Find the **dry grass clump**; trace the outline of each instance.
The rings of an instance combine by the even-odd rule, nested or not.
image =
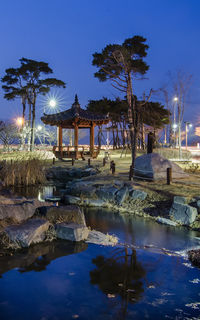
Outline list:
[[[17,186],[21,185],[25,186],[39,184],[43,184],[46,180],[45,176],[44,167],[45,163],[43,159],[37,158],[30,156],[29,159],[26,155],[26,159],[22,157],[20,158],[15,157],[17,158],[15,160],[9,161],[4,161],[0,162],[0,178],[4,185],[7,186]]]
[[[6,250],[16,250],[20,248],[20,247],[17,243],[13,242],[11,242],[7,234],[6,235],[6,231],[5,233],[4,231],[0,233],[0,248]]]
[[[153,150],[154,153],[158,153],[163,157],[167,159],[179,159],[179,150],[174,148],[158,148]],[[192,156],[189,150],[182,150],[182,159],[187,160],[191,159]]]

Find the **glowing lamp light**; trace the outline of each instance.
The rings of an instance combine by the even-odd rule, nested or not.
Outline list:
[[[192,123],[189,123],[189,127],[191,128],[193,126]]]
[[[55,99],[51,99],[49,102],[49,106],[53,108],[55,108],[57,104],[56,100]]]
[[[20,117],[16,119],[16,123],[18,126],[22,126],[23,124],[23,118]]]
[[[175,101],[178,101],[178,97],[174,97],[173,100],[173,101],[177,102]]]
[[[40,125],[38,125],[37,128],[38,131],[41,131],[42,130],[42,126]]]
[[[177,124],[175,123],[172,125],[173,129],[176,129],[177,128]]]

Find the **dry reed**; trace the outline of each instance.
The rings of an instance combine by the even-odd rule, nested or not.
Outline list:
[[[4,185],[7,186],[19,186],[21,185],[26,186],[31,185],[42,184],[46,181],[45,176],[44,168],[45,164],[44,160],[39,158],[34,158],[32,155],[25,158],[25,157],[16,158],[15,160],[7,161],[2,161],[0,164],[0,178]]]

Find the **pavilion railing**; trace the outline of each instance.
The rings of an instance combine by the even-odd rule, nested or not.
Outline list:
[[[57,156],[62,158],[64,157],[68,157],[70,158],[75,157],[77,158],[84,157],[84,155],[87,155],[96,156],[94,157],[98,156],[100,149],[99,151],[99,147],[94,146],[91,154],[90,146],[82,146],[78,145],[80,146],[53,146],[53,153]]]

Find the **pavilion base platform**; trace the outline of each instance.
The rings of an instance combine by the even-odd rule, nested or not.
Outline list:
[[[84,160],[87,158],[93,158],[93,159],[97,158],[100,151],[100,148],[94,146],[93,150],[90,150],[90,148],[85,146],[54,146],[53,148],[53,152],[56,158],[61,159],[76,159],[76,160],[80,159]]]

